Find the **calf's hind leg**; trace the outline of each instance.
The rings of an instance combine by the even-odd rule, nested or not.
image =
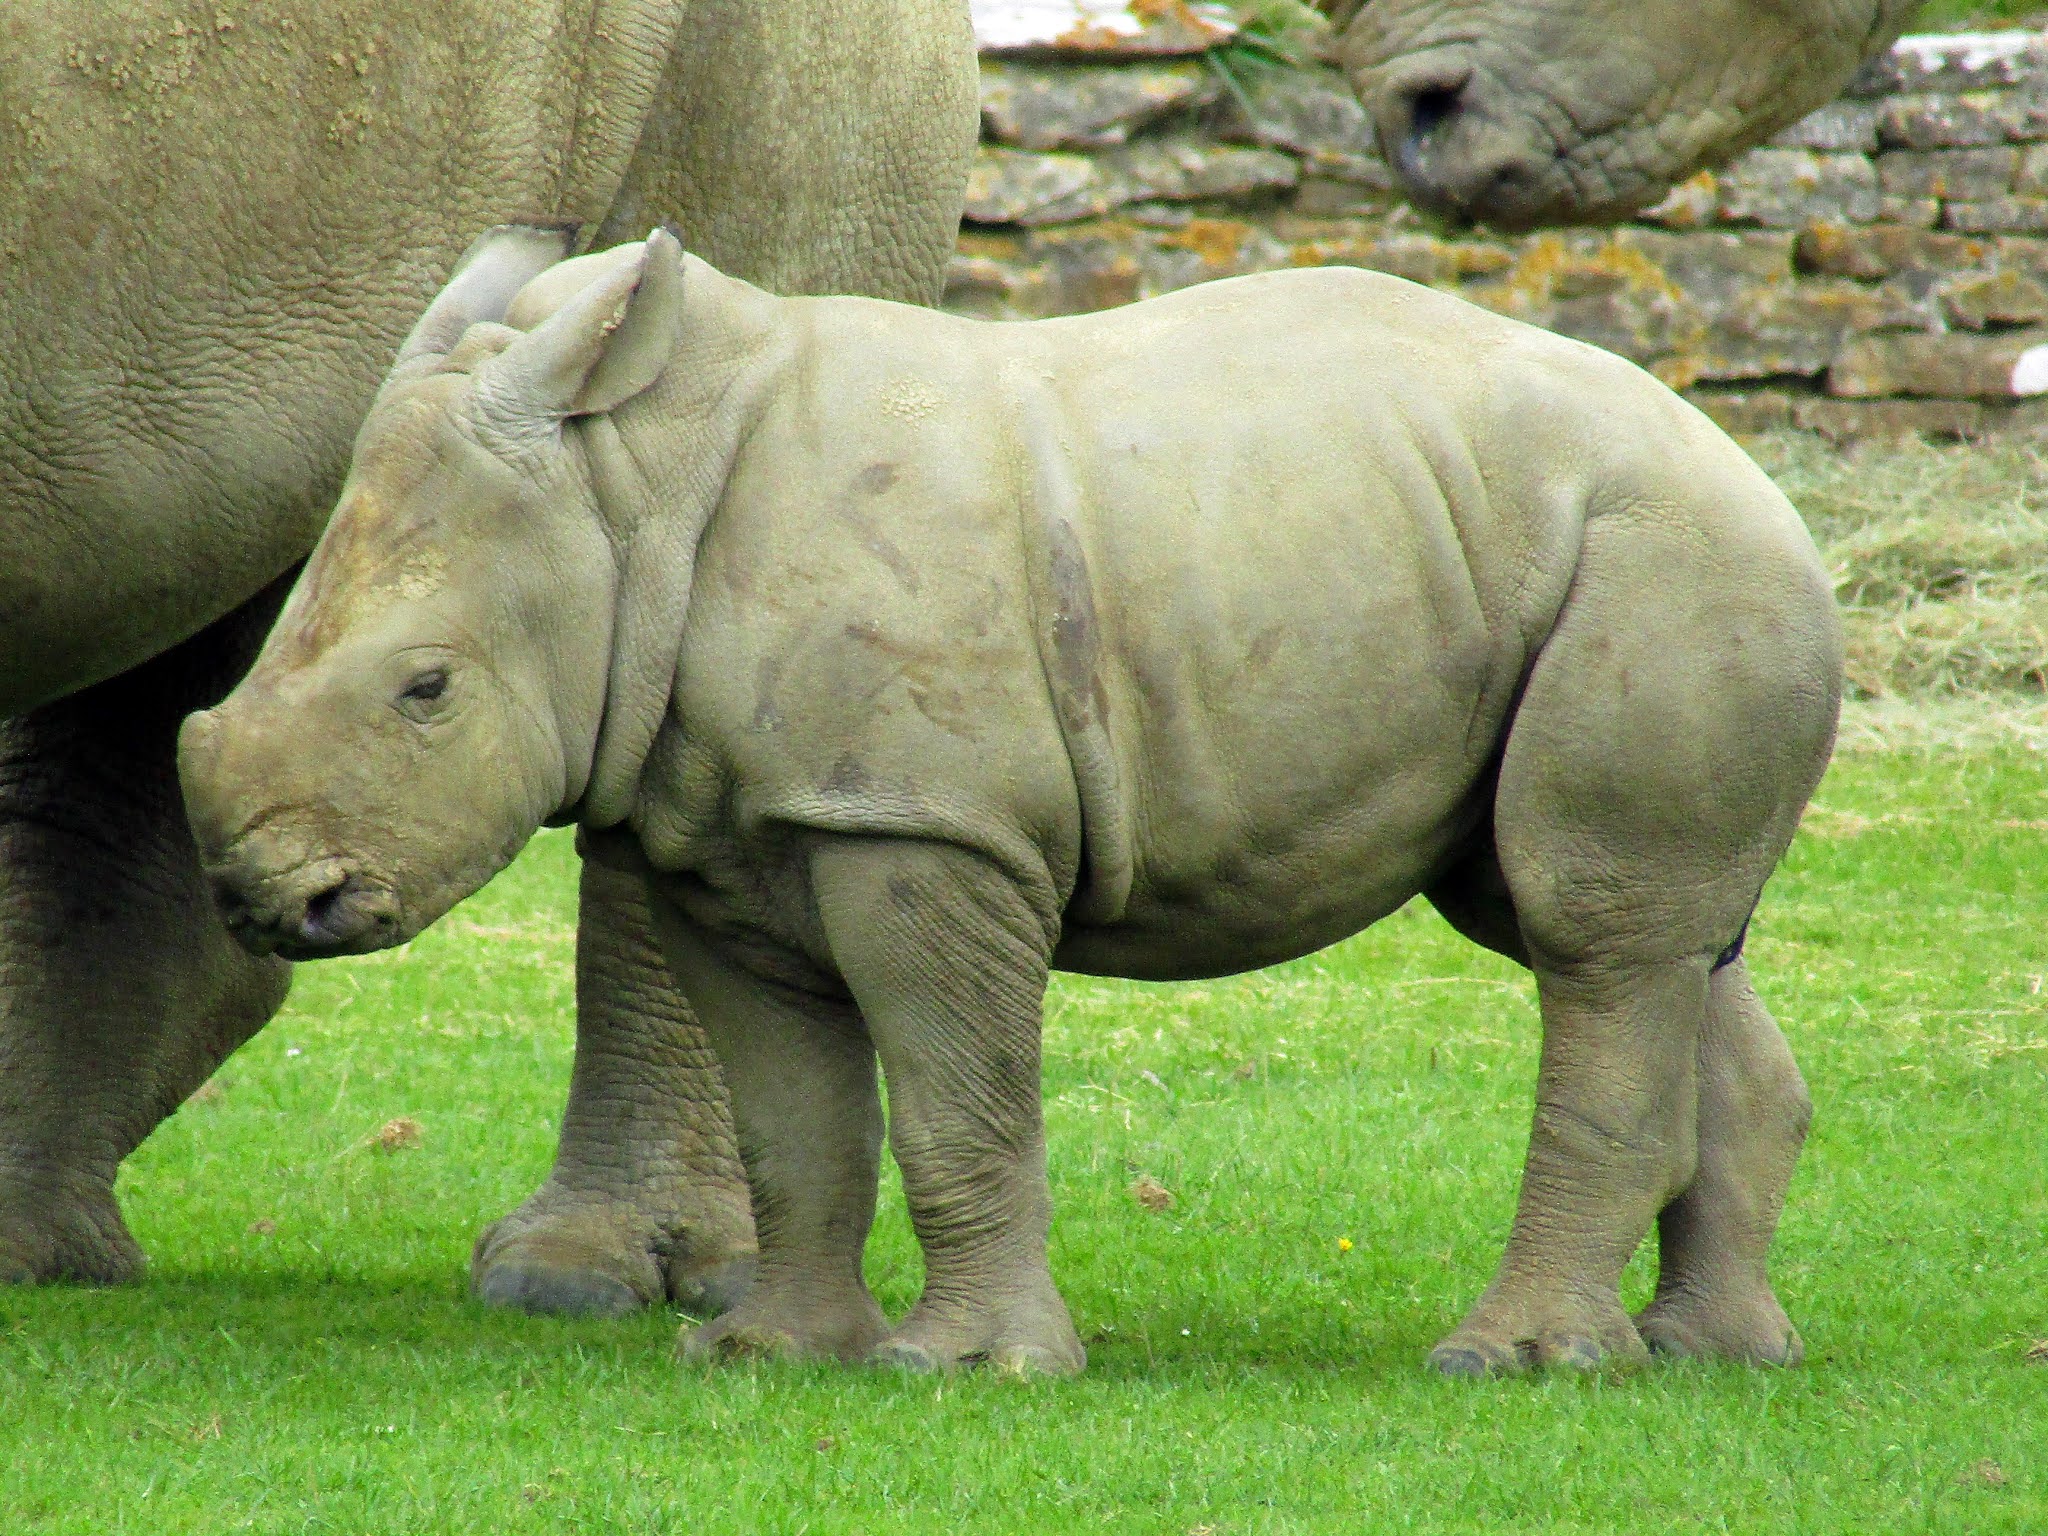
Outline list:
[[[1770,1364],[1797,1364],[1804,1348],[1767,1280],[1767,1254],[1812,1110],[1803,1081],[1781,1032],[1754,992],[1741,956],[1712,971],[1695,1072],[1697,1089],[1695,1171],[1691,1182],[1658,1214],[1659,1268],[1656,1299],[1635,1319],[1640,1337],[1656,1354],[1717,1356]],[[1489,837],[1486,845],[1432,886],[1426,894],[1450,923],[1469,939],[1527,966],[1529,958]]]
[[[1706,1354],[1770,1364],[1797,1364],[1804,1348],[1767,1279],[1767,1255],[1811,1113],[1805,1086],[1783,1036],[1752,988],[1740,957],[1713,973],[1697,1068],[1698,1104],[1696,1172],[1690,1184],[1659,1214],[1659,1270],[1656,1297],[1635,1322],[1653,1351],[1678,1355]]]
[[[1496,1279],[1431,1359],[1447,1374],[1472,1374],[1641,1356],[1645,1343],[1619,1305],[1618,1274],[1655,1218],[1673,1206],[1673,1273],[1711,1291],[1736,1285],[1729,1262],[1707,1259],[1713,1242],[1744,1254],[1734,1201],[1746,1197],[1774,1221],[1798,1138],[1779,1127],[1757,1132],[1742,1118],[1773,1106],[1720,1088],[1734,1054],[1759,1054],[1755,1036],[1723,1030],[1729,1020],[1755,1022],[1737,1005],[1739,978],[1709,979],[1714,960],[1738,932],[1828,756],[1837,692],[1839,642],[1821,573],[1795,540],[1772,541],[1741,525],[1689,527],[1666,508],[1612,512],[1590,524],[1575,589],[1536,665],[1507,741],[1495,810],[1495,843],[1541,1000],[1544,1029],[1534,1125],[1513,1229]],[[1743,1188],[1730,1183],[1719,1148],[1780,1145],[1782,1156],[1739,1155]],[[1675,1306],[1646,1319],[1662,1343],[1683,1315]],[[1722,1338],[1698,1332],[1694,1347],[1725,1349]],[[1710,1141],[1706,1178],[1700,1178],[1702,1124]]]

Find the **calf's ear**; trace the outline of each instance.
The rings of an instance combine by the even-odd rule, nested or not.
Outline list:
[[[495,226],[476,239],[458,261],[451,275],[402,345],[394,365],[394,371],[425,357],[439,358],[451,352],[473,323],[501,321],[511,300],[530,280],[566,258],[574,242],[578,226],[571,224],[511,224]]]
[[[487,391],[480,376],[480,389],[503,425],[530,432],[548,430],[565,417],[607,412],[651,386],[669,363],[681,341],[684,319],[684,270],[681,244],[665,230],[655,230],[632,257],[567,301],[549,318],[506,348],[489,366]]]

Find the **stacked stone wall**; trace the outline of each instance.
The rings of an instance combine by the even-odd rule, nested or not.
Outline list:
[[[1396,273],[1624,354],[1686,392],[1734,431],[1796,425],[1842,439],[1918,430],[1947,436],[2048,430],[2048,35],[2021,32],[1908,38],[1863,72],[1843,97],[1717,173],[1701,174],[1629,226],[1505,237],[1437,229],[1398,200],[1358,103],[1331,67],[1278,67],[1220,31],[1206,35],[1102,37],[983,54],[984,137],[946,303],[962,313],[1029,318],[1101,309],[1220,276],[1301,265],[1349,264]]]

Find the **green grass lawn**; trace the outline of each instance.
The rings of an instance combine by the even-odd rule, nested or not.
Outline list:
[[[552,834],[482,895],[404,952],[304,968],[290,1009],[132,1160],[122,1192],[155,1269],[141,1289],[0,1292],[0,1532],[884,1531],[2039,1532],[2048,1528],[2048,1365],[2027,1360],[2048,1327],[2047,757],[2015,750],[1851,755],[1839,762],[1757,921],[1749,953],[1811,1079],[1820,1112],[1778,1245],[1779,1288],[1807,1336],[1809,1364],[1789,1374],[1689,1365],[1605,1378],[1445,1383],[1421,1362],[1487,1280],[1512,1209],[1538,1037],[1530,985],[1415,906],[1328,954],[1239,980],[1168,988],[1061,979],[1051,1007],[1048,1061],[1056,1267],[1092,1356],[1080,1381],[929,1380],[836,1367],[676,1365],[673,1317],[572,1324],[490,1314],[463,1294],[469,1240],[543,1176],[569,1069],[570,848]],[[914,1296],[918,1261],[893,1188],[870,1254],[875,1289],[893,1312]],[[383,1152],[373,1133],[399,1115],[421,1123],[419,1147]],[[1141,1174],[1177,1196],[1162,1213],[1131,1198]]]
[[[1990,29],[2013,27],[2038,27],[2048,20],[2048,7],[2039,0],[1956,0],[1933,0],[1924,6],[1909,28],[1914,31],[1972,27]]]

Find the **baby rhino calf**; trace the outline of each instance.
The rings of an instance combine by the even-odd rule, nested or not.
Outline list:
[[[1041,1003],[1050,968],[1150,979],[1209,977],[1307,954],[1425,894],[1460,931],[1535,971],[1544,1030],[1534,1126],[1515,1220],[1497,1276],[1432,1359],[1459,1375],[1672,1351],[1790,1363],[1801,1347],[1766,1278],[1767,1252],[1809,1113],[1801,1078],[1740,957],[1744,925],[1828,758],[1839,698],[1840,641],[1827,578],[1793,508],[1707,420],[1630,364],[1391,277],[1340,268],[1239,278],[1088,318],[992,325],[864,299],[776,299],[687,257],[669,236],[562,263],[513,293],[494,231],[420,320],[363,428],[336,514],[252,673],[222,706],[187,722],[181,754],[190,809],[214,883],[247,939],[300,959],[400,943],[489,879],[544,822],[576,822],[597,855],[649,882],[669,963],[718,1050],[751,1186],[761,1257],[751,1291],[691,1345],[1068,1372],[1085,1358],[1046,1262],[1049,1208],[1040,1102]],[[890,1134],[927,1266],[923,1298],[892,1331],[861,1280],[883,1130],[876,1057],[890,1086]],[[1657,1298],[1632,1321],[1616,1278],[1653,1221],[1662,1235]]]

